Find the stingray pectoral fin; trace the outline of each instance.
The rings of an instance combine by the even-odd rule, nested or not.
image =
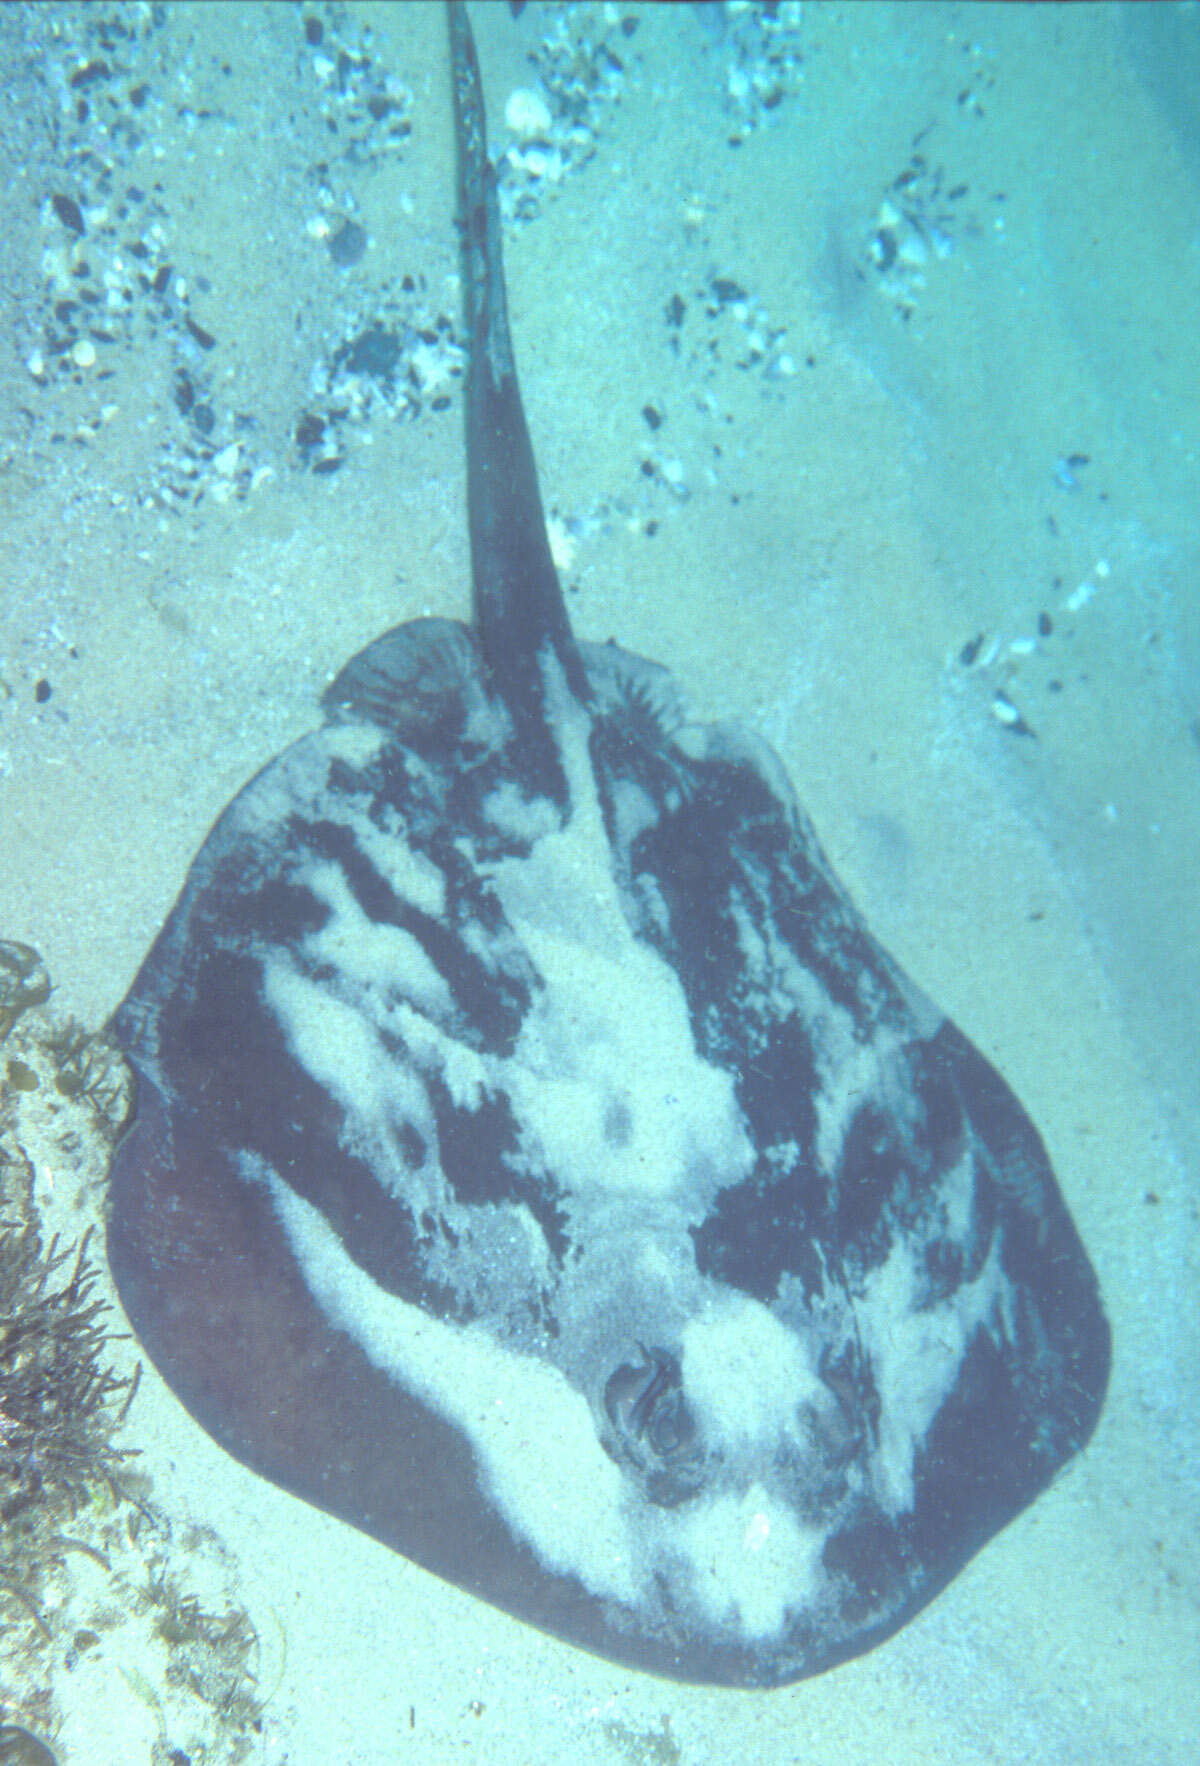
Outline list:
[[[155,1087],[142,1085],[137,1125],[118,1150],[111,1176],[110,1260],[131,1324],[168,1384],[198,1422],[231,1453],[260,1474],[385,1541],[436,1572],[470,1588],[488,1591],[496,1574],[510,1574],[511,1536],[480,1511],[475,1469],[463,1439],[400,1387],[376,1373],[349,1335],[330,1331],[292,1255],[266,1186],[237,1176],[223,1148],[177,1110],[169,1114]]]
[[[577,1579],[548,1570],[481,1489],[481,1468],[466,1436],[368,1358],[352,1332],[335,1330],[312,1294],[312,1273],[301,1269],[265,1183],[247,1182],[200,1121],[167,1106],[155,1086],[142,1084],[137,1124],[120,1145],[111,1172],[108,1256],[126,1311],[142,1345],[177,1398],[218,1444],[258,1474],[409,1557],[416,1564],[541,1629],[631,1666],[687,1679],[740,1682],[754,1675],[753,1657],[685,1637],[647,1638],[635,1616],[582,1588]]]
[[[1015,1292],[1027,1296],[1026,1381],[1023,1394],[1030,1451],[1029,1485],[1019,1499],[1026,1502],[1090,1439],[1103,1405],[1111,1365],[1111,1332],[1101,1301],[1097,1278],[1060,1192],[1049,1157],[1036,1128],[1003,1078],[952,1022],[946,1019],[928,1045],[932,1057],[954,1076],[971,1129],[990,1157],[989,1171],[999,1196],[1005,1235],[1005,1266]],[[993,1418],[998,1448],[1013,1454],[1013,1430],[1006,1441],[999,1418]]]

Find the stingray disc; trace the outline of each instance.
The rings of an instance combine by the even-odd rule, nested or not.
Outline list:
[[[1090,1432],[1104,1385],[1108,1344],[1095,1287],[1036,1133],[1001,1080],[873,942],[834,880],[771,755],[738,733],[668,722],[658,670],[610,650],[588,654],[593,708],[551,690],[567,806],[529,795],[504,708],[491,701],[468,630],[431,621],[391,632],[349,667],[330,694],[339,716],[260,773],[216,825],[116,1024],[144,1079],[139,1127],[120,1151],[113,1180],[112,1262],[135,1328],[186,1405],[238,1457],[463,1585],[589,1647],[680,1676],[772,1683],[827,1665],[895,1626],[1042,1487]]]

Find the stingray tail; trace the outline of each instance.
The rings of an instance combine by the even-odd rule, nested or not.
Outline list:
[[[583,700],[589,696],[583,666],[572,635],[548,539],[532,447],[521,402],[508,319],[495,171],[488,160],[482,87],[471,28],[463,0],[450,0],[449,17],[459,170],[459,197],[463,229],[464,301],[469,340],[467,415],[468,500],[477,629],[495,686],[520,727],[544,704],[541,659],[548,645],[557,657],[572,691]]]

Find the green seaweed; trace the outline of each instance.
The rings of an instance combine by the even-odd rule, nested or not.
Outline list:
[[[56,1028],[45,1044],[55,1066],[54,1087],[61,1096],[68,1099],[82,1098],[92,1106],[106,1140],[114,1143],[129,1114],[133,1091],[131,1075],[117,1048],[102,1035],[92,1034],[71,1019]]]
[[[157,1730],[149,1766],[176,1766],[183,1759],[235,1766],[257,1751],[262,1725],[258,1633],[237,1600],[191,1593],[189,1579],[214,1557],[232,1592],[229,1556],[215,1534],[191,1527],[175,1538],[132,1454],[115,1444],[136,1392],[142,1366],[129,1354],[115,1367],[118,1344],[90,1229],[75,1244],[51,1234],[43,1209],[60,1221],[83,1209],[96,1219],[108,1152],[130,1111],[133,1078],[108,1040],[41,1010],[52,992],[44,966],[31,947],[0,940],[0,1291],[0,1713],[0,1738],[16,1760],[42,1760],[36,1734],[53,1736],[65,1680],[82,1656],[112,1633],[123,1639],[114,1666],[132,1697],[153,1712]],[[149,1647],[142,1665],[128,1657],[138,1638]]]
[[[220,1721],[237,1760],[249,1745],[249,1735],[260,1730],[264,1703],[258,1688],[259,1636],[246,1610],[233,1604],[218,1610],[205,1606],[196,1595],[186,1591],[174,1575],[161,1568],[147,1581],[140,1603],[150,1611],[153,1633],[167,1646],[168,1658],[165,1674],[167,1684],[185,1689],[209,1708]]]
[[[51,1641],[51,1629],[41,1605],[43,1585],[55,1562],[70,1549],[97,1556],[95,1548],[63,1531],[100,1485],[117,1498],[117,1472],[128,1455],[112,1444],[137,1380],[118,1377],[107,1361],[106,1305],[95,1296],[96,1273],[88,1258],[89,1234],[73,1247],[61,1247],[55,1238],[44,1250],[36,1226],[0,1216],[0,1621],[6,1629],[19,1617],[29,1622],[43,1645]],[[19,1188],[27,1175],[22,1166],[0,1154],[0,1181],[16,1166]],[[0,1208],[11,1202],[0,1189]]]
[[[77,1246],[60,1248],[56,1237],[44,1253],[35,1227],[0,1223],[0,1526],[11,1522],[34,1503],[64,1500],[72,1509],[93,1479],[111,1480],[124,1455],[110,1440],[132,1381],[113,1373],[106,1356],[105,1303],[93,1295],[97,1277],[87,1258],[90,1229]]]
[[[672,1733],[669,1715],[663,1713],[658,1730],[635,1728],[618,1719],[610,1719],[601,1725],[605,1736],[628,1766],[678,1766],[682,1756],[677,1741]]]

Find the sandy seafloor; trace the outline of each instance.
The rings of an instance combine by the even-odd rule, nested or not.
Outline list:
[[[546,499],[571,543],[565,576],[574,626],[671,664],[700,716],[742,718],[777,746],[832,859],[876,934],[1009,1079],[1041,1129],[1102,1287],[1116,1345],[1108,1402],[1089,1450],[896,1638],[833,1673],[768,1694],[697,1689],[636,1675],[534,1632],[246,1473],[210,1443],[148,1370],[127,1430],[167,1512],[217,1529],[264,1641],[264,1716],[249,1759],[303,1766],[395,1761],[578,1762],[1185,1762],[1200,1732],[1197,1251],[1200,1007],[1200,10],[1195,6],[808,5],[783,12],[790,58],[765,104],[736,91],[768,36],[753,13],[625,5],[589,14],[623,64],[592,120],[594,147],[508,236],[508,280],[522,381]],[[44,952],[62,1009],[97,1027],[121,998],[215,814],[260,764],[312,724],[321,688],[354,649],[422,611],[464,616],[469,592],[460,404],[346,424],[337,472],[300,467],[294,438],[316,364],[409,273],[456,319],[453,150],[444,23],[437,6],[7,6],[4,10],[0,407],[0,933]],[[73,1766],[149,1760],[159,1728],[128,1661],[58,1680],[58,1757]],[[538,83],[527,60],[553,21],[498,5],[474,8],[497,149],[509,93]],[[389,146],[314,58],[348,44],[411,93],[411,132]],[[54,315],[55,281],[85,256],[95,286],[123,253],[94,361],[53,355],[88,324]],[[322,237],[349,215],[365,230],[365,255],[341,268]],[[207,437],[180,408],[181,370],[215,414]],[[56,192],[80,201],[81,239],[46,200]],[[82,1225],[100,1208],[56,1174]],[[170,261],[165,300],[135,280]],[[217,341],[201,350],[183,312]]]

